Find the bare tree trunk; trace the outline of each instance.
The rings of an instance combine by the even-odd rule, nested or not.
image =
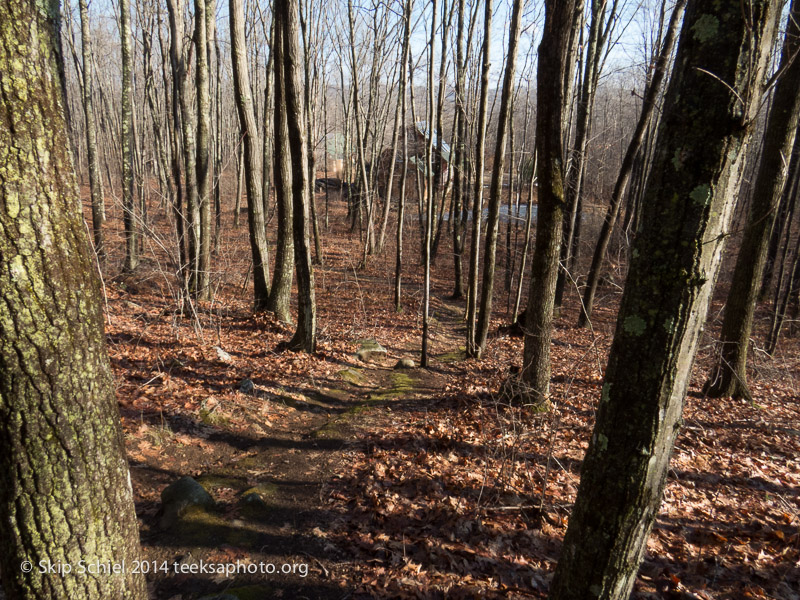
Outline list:
[[[302,51],[300,47],[299,16],[298,0],[275,0],[274,11],[276,26],[282,29],[280,39],[283,52],[283,66],[285,78],[286,108],[288,128],[288,148],[291,153],[294,255],[298,284],[298,323],[296,331],[288,346],[292,349],[313,353],[316,349],[316,311],[313,269],[309,236],[309,199],[308,163],[304,108]],[[276,148],[276,154],[286,152],[286,148]]]
[[[666,95],[653,172],[643,205],[642,225],[636,239],[591,441],[581,469],[581,483],[550,591],[551,600],[573,598],[622,599],[630,596],[648,537],[660,505],[671,454],[679,429],[688,382],[719,268],[752,127],[759,108],[768,57],[778,29],[781,2],[751,2],[745,14],[738,3],[719,3],[714,0],[689,0],[672,78]]]
[[[476,334],[473,347],[468,349],[479,359],[486,346],[493,299],[497,243],[507,134],[512,113],[511,109],[513,100],[517,56],[521,25],[521,15],[525,0],[514,0],[513,4],[509,40],[509,46],[502,92],[492,176],[488,204],[487,227],[480,306],[476,328]]]
[[[194,288],[199,300],[209,300],[211,295],[210,278],[211,234],[211,180],[210,147],[211,111],[209,41],[212,37],[215,17],[215,0],[195,0],[195,81],[197,92],[197,144],[196,148],[197,188],[200,221],[197,277]]]
[[[530,289],[524,324],[523,378],[530,388],[533,403],[543,402],[549,394],[550,370],[550,355],[555,289],[558,271],[563,219],[565,204],[563,158],[564,154],[563,127],[567,99],[565,85],[552,84],[537,87],[537,118],[536,141],[538,161],[538,192],[537,231],[531,269]],[[570,36],[576,1],[546,0],[544,33],[539,49],[537,82],[563,82],[573,58],[570,47]]]
[[[180,107],[180,116],[179,121],[182,127],[183,147],[184,178],[186,194],[186,210],[185,219],[188,232],[187,240],[188,260],[186,267],[188,277],[186,277],[187,285],[190,290],[194,287],[197,277],[200,226],[199,205],[198,201],[195,154],[195,135],[194,112],[190,98],[188,76],[186,70],[186,58],[183,45],[183,40],[185,35],[183,18],[184,12],[183,0],[167,0],[170,25],[170,60],[172,69],[174,92],[174,112]]]
[[[122,192],[123,218],[125,238],[125,259],[123,268],[124,272],[133,272],[139,264],[138,249],[138,239],[134,196],[133,147],[133,82],[134,58],[132,45],[132,37],[129,0],[120,0],[120,25],[122,64],[122,97],[121,101],[122,121]]]
[[[514,306],[511,319],[512,324],[517,324],[519,316],[521,301],[524,277],[529,249],[532,225],[532,217],[534,208],[533,203],[533,194],[535,177],[537,166],[537,154],[534,152],[529,183],[529,190],[526,215],[526,222],[523,246],[518,274],[518,282],[515,297]]]
[[[92,227],[95,252],[102,261],[105,257],[102,227],[105,220],[104,197],[98,156],[96,128],[94,112],[93,95],[94,86],[93,81],[92,46],[87,0],[79,0],[79,6],[81,22],[81,35],[83,66],[83,103],[85,122],[89,179],[91,195],[92,215]]]
[[[286,89],[286,77],[283,36],[285,30],[275,25],[273,51],[274,103],[274,149],[273,153],[274,169],[274,182],[278,220],[278,234],[274,274],[268,307],[282,322],[291,323],[292,319],[290,304],[294,267],[292,176],[292,158],[288,150],[288,133]]]
[[[237,179],[235,195],[234,218],[234,228],[238,228],[240,225],[241,201],[244,184],[244,144],[240,141],[237,152]]]
[[[589,323],[592,313],[595,295],[602,271],[602,266],[614,226],[618,217],[622,199],[632,172],[636,157],[640,151],[660,92],[661,84],[668,70],[670,60],[687,0],[679,0],[674,8],[663,44],[660,50],[652,78],[647,89],[635,131],[626,151],[614,188],[594,252],[587,283],[583,298],[582,307],[578,322],[578,327],[584,327]]]
[[[718,359],[704,390],[711,397],[731,396],[751,399],[746,377],[746,361],[757,298],[771,233],[786,179],[788,159],[796,142],[795,136],[800,115],[800,61],[797,56],[800,46],[800,0],[792,0],[775,90],[764,136],[764,144],[749,210],[732,280],[725,306]]]
[[[591,9],[591,22],[584,64],[584,71],[581,82],[577,109],[574,150],[569,162],[569,167],[566,176],[566,193],[568,213],[564,223],[564,231],[561,249],[562,268],[559,273],[556,287],[555,306],[560,308],[569,267],[573,262],[572,248],[575,231],[580,219],[579,211],[587,154],[588,141],[591,134],[592,118],[596,91],[610,30],[616,19],[617,0],[612,0],[611,8],[606,12],[607,0],[592,0]]]
[[[396,239],[396,252],[394,298],[395,309],[398,313],[402,310],[401,297],[401,283],[403,252],[403,233],[405,214],[405,201],[408,172],[408,144],[407,111],[406,102],[407,98],[406,83],[410,53],[410,42],[411,14],[414,0],[404,0],[403,33],[400,81],[399,90],[400,104],[401,126],[403,133],[403,164],[397,220]]]
[[[231,35],[231,47],[236,104],[240,123],[246,179],[249,236],[253,263],[254,285],[254,309],[258,311],[267,309],[270,290],[269,285],[268,249],[266,237],[266,228],[262,197],[262,155],[251,91],[250,79],[245,46],[244,19],[243,0],[229,0],[229,12]]]
[[[100,289],[80,208],[80,196],[71,159],[64,109],[64,74],[59,42],[59,3],[54,0],[42,3],[17,1],[0,3],[0,162],[4,179],[0,189],[0,350],[0,536],[3,541],[0,563],[5,597],[16,600],[120,598],[146,600],[146,579],[131,568],[119,574],[41,571],[39,564],[133,564],[139,557],[138,527],[112,375],[104,340]]]
[[[800,187],[800,144],[795,143],[788,169],[787,180],[778,210],[778,214],[771,235],[759,296],[759,300],[763,301],[767,298],[774,273],[774,269],[780,247],[780,243],[790,222],[788,216],[791,209],[793,196]],[[800,125],[795,135],[796,139],[800,133]]]
[[[435,180],[433,170],[433,152],[434,124],[436,107],[434,101],[434,64],[436,23],[438,0],[432,0],[431,8],[432,16],[430,25],[431,29],[429,44],[428,77],[428,104],[427,133],[425,153],[426,163],[426,195],[425,220],[426,224],[424,232],[423,255],[424,278],[423,285],[423,323],[420,367],[428,368],[429,340],[429,332],[430,322],[429,318],[431,273],[431,261],[433,218],[433,213],[435,206]]]
[[[467,323],[467,332],[466,349],[468,354],[474,356],[478,350],[475,337],[475,321],[477,310],[478,282],[478,268],[483,196],[483,186],[485,159],[485,146],[486,132],[490,60],[490,46],[493,0],[487,0],[485,5],[484,20],[484,34],[482,54],[480,96],[478,112],[478,128],[476,150],[476,168],[472,212],[472,236],[470,250],[469,270],[466,317]]]

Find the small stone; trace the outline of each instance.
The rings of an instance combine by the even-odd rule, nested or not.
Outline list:
[[[241,499],[242,505],[251,509],[260,510],[267,510],[269,507],[262,496],[256,492],[251,492],[245,494]]]
[[[401,358],[396,364],[394,368],[397,369],[412,369],[416,367],[414,360],[406,357],[407,358]]]
[[[185,476],[166,487],[161,493],[162,504],[159,525],[160,529],[168,529],[174,525],[185,511],[191,506],[210,507],[214,505],[214,500],[202,485],[189,476]]]
[[[250,379],[243,379],[239,385],[239,389],[242,393],[247,394],[251,394],[254,392],[255,388],[253,381]]]
[[[215,350],[220,361],[227,364],[231,364],[233,361],[233,357],[228,353],[218,346],[214,346],[213,349]]]
[[[380,359],[386,356],[387,350],[383,347],[374,339],[370,339],[366,340],[363,340],[356,354],[357,358],[363,362],[369,362],[376,358]]]

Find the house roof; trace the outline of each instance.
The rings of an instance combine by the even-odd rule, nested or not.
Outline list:
[[[427,140],[430,135],[428,125],[426,121],[420,121],[415,124],[415,126],[418,132]],[[442,140],[441,145],[441,154],[443,159],[448,162],[450,161],[451,148],[448,143]],[[433,129],[432,141],[434,148],[438,148],[439,140],[438,130]]]

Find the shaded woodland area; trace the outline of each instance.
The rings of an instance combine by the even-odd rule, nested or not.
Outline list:
[[[507,598],[800,599],[800,143],[800,0],[365,0],[45,0],[8,0],[0,5],[0,518],[0,599]]]

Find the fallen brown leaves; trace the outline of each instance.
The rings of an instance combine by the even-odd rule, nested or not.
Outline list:
[[[326,549],[319,575],[366,596],[393,598],[545,598],[580,479],[580,464],[588,442],[614,323],[614,304],[597,308],[593,332],[571,328],[576,315],[568,310],[556,325],[553,348],[553,412],[539,416],[495,398],[510,366],[520,362],[521,340],[501,336],[492,339],[484,361],[461,360],[456,356],[463,337],[458,305],[441,300],[451,291],[446,268],[439,265],[434,283],[433,370],[411,372],[413,390],[401,399],[376,404],[356,421],[356,440],[346,450],[321,494],[324,516],[311,532]],[[317,270],[321,351],[314,357],[274,349],[291,335],[292,327],[265,315],[253,316],[241,290],[248,257],[242,229],[231,249],[236,252],[213,305],[200,307],[199,316],[178,309],[172,291],[158,274],[132,282],[107,285],[109,347],[131,462],[140,516],[153,515],[162,487],[178,475],[200,475],[225,465],[248,485],[288,475],[280,471],[289,452],[303,453],[303,473],[324,475],[322,453],[305,448],[277,449],[273,460],[253,466],[250,447],[279,432],[305,431],[313,419],[332,420],[321,408],[303,403],[305,396],[321,389],[344,388],[336,373],[352,364],[358,338],[376,338],[388,349],[390,358],[417,357],[420,326],[419,268],[411,264],[405,274],[404,311],[397,315],[391,305],[391,256],[376,258],[362,271],[355,269],[360,245],[340,228],[326,253],[326,266]],[[685,410],[685,423],[674,454],[665,497],[635,592],[635,598],[761,598],[800,599],[800,407],[797,390],[797,340],[788,342],[782,369],[761,358],[751,383],[757,404],[703,398],[699,391],[707,365],[700,359]],[[360,365],[372,379],[365,389],[388,377],[386,371]],[[234,488],[220,487],[215,494],[232,503]],[[243,379],[253,380],[254,394],[238,389]],[[248,556],[239,548],[228,548],[232,556]],[[289,536],[293,527],[286,523],[278,532]],[[216,345],[231,356],[221,361]]]

